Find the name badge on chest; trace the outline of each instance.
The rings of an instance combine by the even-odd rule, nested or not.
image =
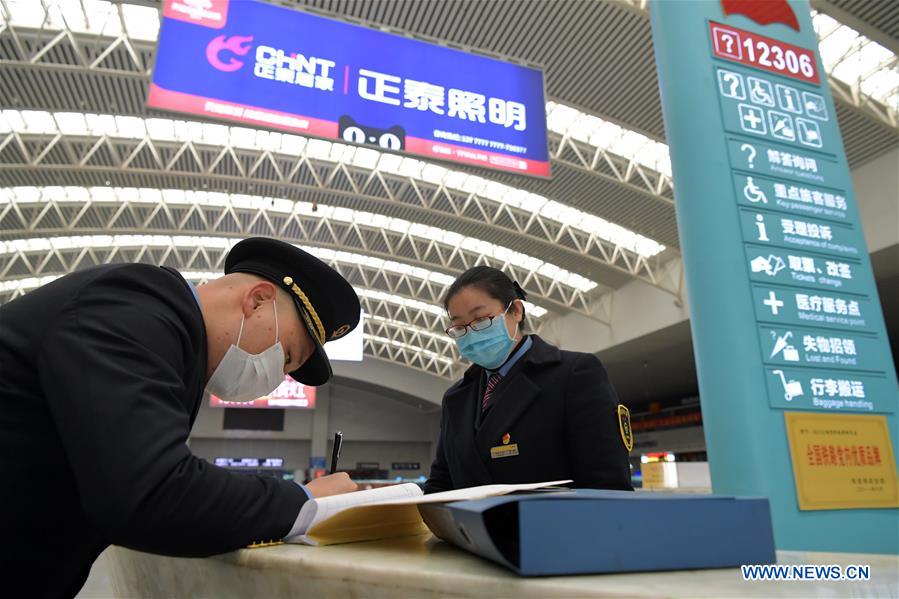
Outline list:
[[[502,438],[502,445],[491,447],[490,451],[492,459],[496,459],[515,456],[519,455],[519,452],[517,443],[510,443],[511,437],[509,433],[505,433]]]

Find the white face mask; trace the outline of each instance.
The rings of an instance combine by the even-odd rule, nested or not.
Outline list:
[[[279,339],[277,309],[273,300],[273,305],[276,329],[276,343],[259,354],[250,354],[239,347],[245,319],[242,315],[239,335],[236,344],[231,345],[207,383],[206,391],[226,401],[247,402],[266,395],[278,387],[284,380],[285,353]]]

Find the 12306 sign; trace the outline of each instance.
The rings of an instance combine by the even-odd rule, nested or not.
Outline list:
[[[733,27],[710,21],[709,24],[713,47],[714,56],[818,85],[820,81],[813,51]]]

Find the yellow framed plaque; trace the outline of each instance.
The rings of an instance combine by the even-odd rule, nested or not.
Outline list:
[[[799,510],[819,510],[877,508],[899,508],[899,487],[890,433],[885,415],[832,414],[811,412],[785,412],[785,421],[791,456]]]

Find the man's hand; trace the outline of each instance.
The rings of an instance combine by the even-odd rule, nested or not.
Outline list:
[[[318,498],[350,492],[358,490],[358,486],[349,477],[347,473],[343,472],[338,472],[334,474],[315,479],[305,485],[314,498]]]

